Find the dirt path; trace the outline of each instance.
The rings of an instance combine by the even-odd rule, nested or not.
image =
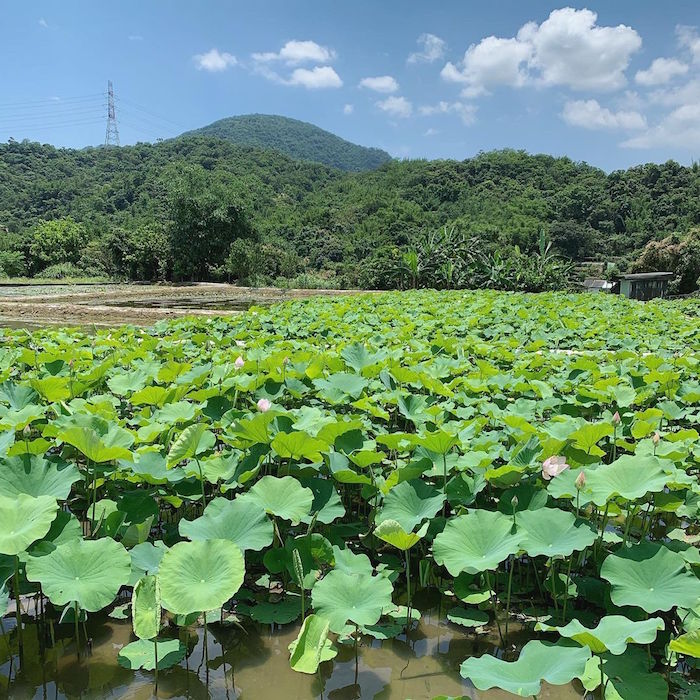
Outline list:
[[[265,305],[277,302],[320,295],[341,295],[359,293],[354,290],[284,290],[276,288],[251,288],[222,284],[198,284],[194,285],[120,285],[92,290],[85,286],[78,286],[75,291],[63,289],[59,292],[48,286],[39,293],[18,296],[0,291],[0,324],[38,326],[45,325],[112,326],[121,324],[150,325],[159,320],[193,315],[216,316],[239,313],[251,305]]]

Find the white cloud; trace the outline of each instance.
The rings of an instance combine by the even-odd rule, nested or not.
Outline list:
[[[640,134],[625,141],[620,145],[629,148],[639,148],[644,149],[662,147],[672,147],[687,150],[700,148],[700,101],[695,103],[684,105],[674,110],[663,118],[659,123]]]
[[[351,115],[354,111],[354,105],[348,103],[344,105],[343,110],[343,114],[347,115]]]
[[[274,61],[282,61],[291,66],[309,62],[314,63],[328,63],[335,59],[336,55],[336,51],[309,40],[300,41],[298,40],[292,40],[285,43],[278,53],[273,52],[255,53],[251,55],[256,62],[266,63]]]
[[[220,52],[217,48],[213,48],[204,54],[198,54],[193,57],[196,66],[198,70],[205,70],[211,72],[220,72],[225,70],[230,67],[237,65],[237,59],[232,54],[225,52]]]
[[[620,129],[631,130],[642,129],[646,127],[646,120],[639,112],[622,110],[615,112],[602,106],[594,99],[584,100],[566,101],[562,114],[563,119],[570,125],[593,130],[604,129]]]
[[[377,102],[376,106],[383,111],[394,117],[405,118],[411,116],[413,109],[412,103],[402,96],[391,96],[383,100]]]
[[[459,64],[447,63],[441,73],[445,80],[464,83],[463,95],[470,97],[486,92],[489,86],[503,85],[518,87],[528,84],[551,86],[561,85],[578,90],[595,90],[606,91],[620,88],[626,84],[625,73],[633,53],[641,47],[641,38],[633,28],[623,25],[612,27],[597,25],[597,14],[587,9],[578,10],[568,7],[552,11],[547,19],[540,24],[529,22],[522,26],[515,37],[505,38],[490,36],[470,46]]]
[[[48,28],[49,25],[48,24],[46,20],[43,17],[38,20],[38,22],[39,26],[43,28]]]
[[[699,35],[696,27],[681,25],[676,26],[676,33],[678,38],[679,44],[690,52],[694,62],[700,62],[700,35]]]
[[[384,76],[368,77],[362,79],[359,84],[359,87],[363,88],[367,88],[376,92],[383,93],[392,93],[398,91],[399,85],[395,78],[385,74]]]
[[[457,114],[465,125],[470,125],[474,123],[476,119],[476,115],[477,107],[472,104],[466,104],[458,101],[454,102],[441,101],[435,105],[424,105],[419,108],[419,113],[424,116],[430,116],[438,114]]]
[[[446,46],[446,42],[434,34],[424,33],[417,38],[417,43],[422,47],[421,51],[411,53],[407,59],[408,63],[431,63],[444,57]]]
[[[650,93],[649,98],[652,103],[668,106],[681,106],[689,104],[700,103],[700,79],[693,79],[680,86],[673,88],[661,88]]]
[[[339,88],[343,85],[342,80],[333,68],[329,66],[317,66],[311,69],[301,68],[296,68],[289,79],[283,82],[289,85],[296,86],[302,86],[308,89]]]
[[[431,127],[424,132],[424,136],[430,137],[438,134],[440,132],[436,129]]]
[[[639,84],[645,86],[652,86],[665,84],[671,81],[674,77],[685,74],[689,71],[689,66],[676,59],[662,58],[657,58],[652,63],[648,69],[638,71],[635,75],[635,81]]]
[[[521,86],[527,81],[526,64],[532,53],[532,46],[513,38],[507,39],[491,36],[483,39],[477,44],[473,44],[467,49],[460,67],[448,62],[442,70],[441,75],[446,81],[466,83],[466,96],[475,96],[486,91],[486,86],[493,85]]]

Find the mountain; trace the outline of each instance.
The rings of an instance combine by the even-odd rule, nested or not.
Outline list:
[[[364,147],[345,140],[310,123],[277,115],[252,114],[231,117],[219,120],[196,130],[184,133],[182,137],[197,135],[221,138],[235,144],[276,150],[295,159],[319,163],[345,171],[357,172],[372,170],[391,160],[391,156],[381,149]]]

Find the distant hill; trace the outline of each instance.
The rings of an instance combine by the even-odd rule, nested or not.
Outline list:
[[[222,138],[235,144],[276,150],[292,158],[319,163],[346,171],[358,172],[372,170],[391,160],[391,156],[381,149],[364,147],[345,140],[310,123],[277,115],[252,114],[225,118],[198,129],[182,134],[182,136],[198,135]]]

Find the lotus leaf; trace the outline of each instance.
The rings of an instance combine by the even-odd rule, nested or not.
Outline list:
[[[164,554],[159,567],[158,578],[160,582],[162,605],[171,612],[183,615],[203,612],[219,608],[235,594],[243,583],[245,567],[243,554],[238,546],[229,540],[216,539],[212,540],[189,542],[181,542],[175,545]]]
[[[433,544],[433,552],[436,563],[444,565],[452,576],[456,576],[463,571],[474,573],[496,568],[500,562],[519,550],[519,536],[511,533],[513,520],[500,512],[481,510],[475,510],[467,514],[449,520],[443,532],[437,535]]]
[[[663,546],[648,544],[641,544],[608,556],[603,563],[600,574],[602,578],[608,580],[612,586],[610,596],[615,605],[633,605],[641,608],[648,612],[665,611],[677,607],[693,607],[700,597],[700,579],[688,571],[686,563],[682,556]]]
[[[156,669],[156,643],[157,645],[157,664],[158,670],[163,670],[171,667],[181,662],[186,657],[187,649],[179,639],[151,641],[140,639],[126,645],[119,651],[118,662],[122,667],[134,670],[138,669],[151,670]]]
[[[110,604],[114,599],[120,588],[128,582],[131,570],[130,558],[123,545],[109,538],[95,540],[73,540],[61,545],[45,556],[29,558],[26,564],[27,579],[41,584],[43,592],[55,605],[62,606],[76,601],[82,610],[96,612]]]
[[[47,495],[59,500],[66,500],[70,493],[72,485],[82,477],[75,466],[67,463],[56,463],[37,456],[25,455],[0,459],[0,491],[3,495],[12,497],[22,493],[35,497]]]
[[[374,625],[378,622],[384,609],[391,606],[392,586],[389,580],[383,577],[364,574],[354,574],[339,570],[332,570],[324,578],[317,582],[312,591],[312,604],[316,614],[327,619],[331,630],[338,633],[342,632],[347,622],[360,626]]]
[[[311,614],[304,621],[297,637],[289,646],[291,668],[296,671],[309,674],[315,674],[321,662],[333,659],[337,654],[328,636],[330,627],[328,621],[317,615]]]
[[[11,497],[0,495],[0,554],[16,555],[26,550],[29,545],[45,536],[48,532],[57,513],[58,506],[56,500],[53,496],[45,495],[34,497],[22,493]]]
[[[402,551],[410,549],[424,537],[428,529],[428,523],[425,523],[423,527],[417,532],[407,532],[402,528],[401,524],[394,520],[383,520],[374,532],[375,536]]]
[[[569,556],[575,551],[580,551],[593,544],[597,536],[597,531],[589,522],[582,520],[577,520],[574,514],[554,508],[542,508],[535,510],[524,510],[516,514],[515,518],[517,526],[520,547],[530,556]]]
[[[149,575],[140,579],[134,587],[132,601],[132,622],[134,634],[141,639],[151,639],[156,638],[160,630],[161,618],[161,600],[159,583],[157,576]]]
[[[670,650],[677,653],[696,658],[700,658],[700,629],[695,630],[684,634],[674,639],[672,639],[669,645]]]
[[[297,524],[310,512],[314,496],[311,489],[303,487],[296,479],[290,476],[279,477],[265,476],[253,485],[248,493],[240,498],[245,500],[249,499],[260,506],[268,513],[289,521],[293,524]]]
[[[608,651],[615,655],[624,654],[628,643],[645,644],[652,643],[656,638],[658,630],[666,629],[663,619],[657,617],[639,621],[633,621],[623,616],[617,615],[611,615],[602,618],[596,627],[591,629],[585,627],[577,620],[573,620],[564,627],[553,626],[540,622],[536,623],[535,630],[548,631],[556,631],[560,636],[572,639],[583,645],[587,646],[595,654],[601,654]]]
[[[564,685],[583,674],[588,660],[592,654],[587,647],[569,647],[545,643],[537,640],[531,640],[523,647],[517,660],[513,662],[504,661],[488,654],[467,659],[461,664],[460,672],[463,677],[468,679],[480,690],[499,688],[523,697],[539,695],[542,680],[552,685]]]
[[[383,504],[375,519],[377,523],[387,520],[393,520],[399,523],[406,532],[410,532],[424,520],[433,518],[441,509],[444,501],[444,495],[434,487],[420,480],[402,481],[390,490],[385,497]]]

